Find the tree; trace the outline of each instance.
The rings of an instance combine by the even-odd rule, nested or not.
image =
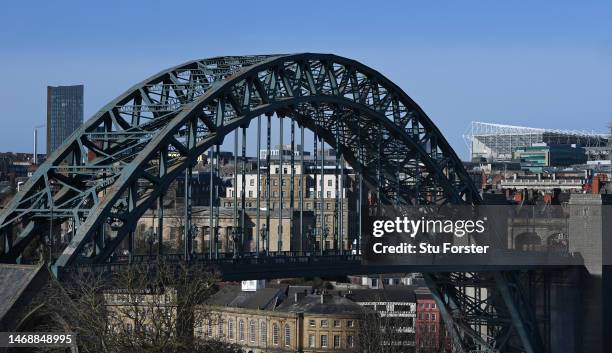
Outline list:
[[[223,342],[194,336],[194,327],[200,327],[210,314],[199,306],[217,290],[215,276],[201,268],[182,263],[176,264],[158,263],[154,265],[130,265],[108,277],[89,274],[74,274],[65,282],[52,281],[37,301],[42,304],[42,310],[51,313],[60,313],[64,326],[59,328],[57,322],[49,322],[41,331],[69,331],[76,334],[79,352],[112,353],[128,352],[133,353],[150,353],[210,352],[229,353],[238,352],[237,346]]]
[[[414,352],[414,333],[409,332],[408,328],[414,325],[411,317],[396,317],[382,316],[379,312],[365,311],[361,320],[360,330],[358,340],[359,352],[368,353],[401,353]]]

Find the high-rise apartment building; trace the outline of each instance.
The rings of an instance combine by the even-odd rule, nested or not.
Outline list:
[[[83,124],[83,99],[84,85],[76,85],[72,86],[47,86],[47,156],[54,151],[77,129]]]

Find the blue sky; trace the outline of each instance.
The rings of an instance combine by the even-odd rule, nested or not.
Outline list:
[[[3,3],[0,13],[0,122],[0,151],[31,151],[32,127],[44,123],[46,118],[46,85],[85,84],[85,119],[131,85],[160,70],[191,59],[222,55],[305,52],[327,52],[354,58],[382,72],[404,89],[432,118],[461,156],[468,155],[461,136],[473,120],[542,127],[605,130],[612,116],[612,2],[514,1],[321,1],[128,1],[13,1]]]

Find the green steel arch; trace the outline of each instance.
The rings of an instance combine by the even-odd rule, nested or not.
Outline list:
[[[259,116],[273,114],[290,117],[317,134],[339,151],[354,168],[361,171],[366,183],[378,191],[384,201],[402,204],[427,203],[480,203],[480,197],[459,159],[439,130],[416,103],[396,85],[378,72],[356,61],[334,55],[305,53],[289,55],[222,57],[192,61],[161,72],[134,86],[94,115],[42,164],[0,217],[0,235],[4,243],[1,261],[16,262],[31,241],[42,236],[59,223],[70,224],[72,239],[55,262],[56,267],[68,266],[78,262],[103,263],[109,259],[119,244],[136,226],[138,220],[157,200],[179,173],[195,163],[197,158],[214,145],[221,144],[225,136]],[[430,276],[430,283],[448,319],[458,320],[452,328],[464,332],[458,335],[476,340],[478,335],[460,322],[462,302],[459,293],[453,288],[452,277],[439,274]],[[521,308],[516,309],[503,273],[494,279],[498,285],[506,286],[506,304],[527,351],[537,351],[537,330],[530,326]],[[106,224],[112,233],[100,235]],[[86,246],[92,246],[96,251],[84,252]]]
[[[349,162],[362,170],[366,181],[381,188],[388,199],[401,199],[405,202],[477,202],[479,196],[455,153],[429,118],[402,90],[378,72],[352,60],[328,54],[299,54],[292,55],[215,58],[190,62],[162,72],[133,87],[101,110],[81,127],[60,149],[52,153],[0,217],[0,230],[5,241],[4,261],[16,259],[35,233],[45,232],[51,215],[57,223],[70,219],[76,230],[72,241],[56,264],[62,267],[71,264],[85,244],[94,240],[94,234],[104,221],[111,223],[116,232],[91,261],[104,262],[142,214],[177,174],[213,145],[222,141],[227,134],[259,115],[274,113],[291,117],[320,134],[330,145],[335,146],[334,134],[337,127],[342,138],[338,147]],[[376,168],[386,171],[376,178]],[[364,146],[359,155],[358,146]]]

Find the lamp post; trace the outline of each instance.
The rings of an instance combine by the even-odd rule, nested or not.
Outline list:
[[[264,245],[263,248],[263,252],[265,256],[267,254],[267,250],[265,246],[266,242],[267,234],[267,225],[265,224],[263,224],[260,229],[260,236]]]
[[[316,251],[315,245],[316,243],[316,234],[317,233],[313,232],[312,228],[309,228],[306,232],[306,238],[310,245],[311,251],[314,252]]]
[[[199,234],[200,230],[196,225],[192,224],[191,227],[191,238],[192,236],[191,243],[191,256],[192,258],[195,256],[196,252],[195,246],[197,238],[197,237]]]
[[[149,247],[149,257],[153,256],[152,255],[152,251],[153,245],[155,241],[156,235],[154,230],[152,229],[150,229],[147,233],[147,235],[146,240]]]
[[[233,257],[234,259],[238,258],[238,253],[239,249],[238,248],[240,244],[241,234],[240,227],[237,227],[232,230],[232,239],[234,246],[234,253]]]
[[[329,234],[329,229],[326,225],[323,230],[322,238],[321,243],[321,251],[323,255],[323,249],[327,250],[325,248],[326,240]]]

